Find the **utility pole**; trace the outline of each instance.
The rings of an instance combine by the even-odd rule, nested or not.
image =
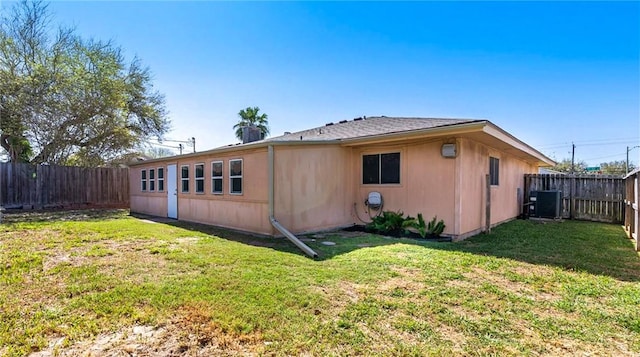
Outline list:
[[[636,146],[632,147],[627,146],[626,149],[626,158],[625,171],[625,175],[629,173],[629,152],[634,149],[636,148],[640,148],[640,146]]]
[[[576,147],[574,143],[572,141],[572,152],[571,169],[571,173],[574,174],[575,174],[575,169],[574,165],[575,159],[575,149]]]

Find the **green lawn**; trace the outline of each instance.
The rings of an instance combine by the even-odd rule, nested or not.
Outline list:
[[[285,239],[256,238],[201,225],[178,222],[157,223],[128,216],[126,211],[89,212],[7,216],[0,228],[0,355],[23,355],[42,350],[71,355],[88,351],[92,343],[112,339],[110,351],[144,351],[151,354],[402,355],[571,355],[640,355],[640,260],[620,226],[585,222],[539,223],[518,220],[499,226],[489,235],[481,235],[460,243],[430,243],[364,234],[339,233],[310,236],[308,244],[321,255],[318,260],[310,260]],[[132,346],[130,330],[135,326],[153,328],[157,335],[138,338]],[[335,242],[335,247],[321,244],[324,240]]]

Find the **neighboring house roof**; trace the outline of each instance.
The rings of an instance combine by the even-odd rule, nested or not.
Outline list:
[[[379,116],[381,117],[371,117],[359,118],[349,121],[345,120],[337,123],[329,123],[324,126],[278,136],[266,139],[265,141],[298,141],[302,140],[317,141],[341,140],[396,133],[454,125],[465,123],[479,122],[484,120],[461,119],[391,117]]]

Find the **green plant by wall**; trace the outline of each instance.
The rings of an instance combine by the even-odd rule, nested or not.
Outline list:
[[[437,216],[427,223],[424,219],[422,213],[418,213],[417,220],[409,217],[403,222],[403,228],[411,228],[415,229],[422,238],[426,238],[428,236],[439,236],[444,231],[445,225],[443,220],[437,221]]]
[[[403,225],[405,221],[404,214],[402,211],[395,212],[391,211],[384,211],[382,214],[374,218],[372,222],[367,225],[367,228],[376,232],[383,234],[392,234],[399,235],[404,232]]]
[[[445,225],[443,220],[441,220],[437,221],[437,216],[434,216],[432,220],[428,223],[426,233],[428,235],[436,235],[436,236],[440,235],[444,231]],[[421,216],[421,214],[418,215]]]

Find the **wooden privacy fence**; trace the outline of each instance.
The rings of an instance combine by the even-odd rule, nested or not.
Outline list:
[[[128,168],[90,168],[49,165],[37,165],[14,163],[0,163],[0,206],[6,209],[19,208],[29,209],[74,207],[83,206],[129,207],[129,183]]]
[[[561,212],[562,218],[615,223],[622,223],[624,219],[625,180],[619,176],[599,175],[569,175],[547,174],[526,174],[525,179],[525,203],[530,201],[529,197],[531,191],[540,191],[553,190],[562,191],[562,199]]]
[[[626,194],[625,201],[625,215],[624,226],[627,233],[630,238],[634,239],[635,243],[635,247],[637,251],[640,251],[640,243],[639,245],[640,238],[639,234],[640,212],[638,208],[639,204],[639,182],[640,170],[637,169],[625,177]]]

